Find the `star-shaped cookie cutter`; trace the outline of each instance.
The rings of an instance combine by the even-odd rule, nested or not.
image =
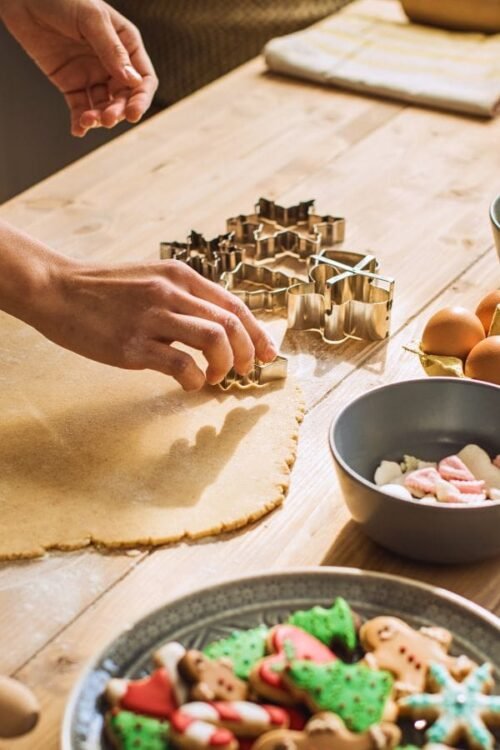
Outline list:
[[[350,338],[360,340],[381,340],[388,337],[395,279],[378,274],[378,262],[374,256],[340,250],[327,250],[309,259],[309,281],[290,286],[287,297],[288,328],[295,330],[318,330],[326,343],[340,343]]]
[[[202,234],[192,231],[185,243],[173,242],[160,242],[160,259],[165,260],[178,260],[184,262],[205,278],[217,283],[224,272],[234,270],[244,257],[244,251],[233,243],[231,233],[227,233],[207,241]]]
[[[292,277],[280,271],[262,265],[258,266],[249,263],[241,262],[234,270],[223,273],[220,280],[221,285],[244,302],[250,310],[255,311],[260,310],[273,311],[287,306],[287,294],[291,287],[302,283],[302,279]]]
[[[231,234],[234,243],[245,249],[245,260],[251,260],[257,264],[288,255],[303,260],[319,252],[321,248],[328,247],[343,241],[345,236],[345,218],[328,215],[323,216],[313,213],[314,201],[306,201],[290,207],[284,207],[262,197],[255,206],[255,213],[238,215],[227,220],[227,231]]]
[[[233,368],[218,385],[223,390],[227,390],[234,386],[241,388],[260,386],[264,386],[275,381],[287,378],[288,361],[285,357],[278,355],[272,362],[265,364],[257,362],[252,371],[246,376],[239,375]]]

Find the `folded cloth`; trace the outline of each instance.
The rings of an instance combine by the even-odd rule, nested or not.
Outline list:
[[[303,31],[271,40],[264,49],[267,66],[274,71],[358,91],[380,94],[392,98],[470,114],[493,117],[500,110],[500,34],[491,35],[445,31],[412,24],[404,14],[399,3],[385,0],[357,0],[338,13]]]

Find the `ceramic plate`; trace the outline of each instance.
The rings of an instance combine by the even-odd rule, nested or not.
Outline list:
[[[151,655],[164,641],[177,640],[187,647],[201,648],[209,642],[229,634],[234,630],[254,627],[261,623],[272,625],[284,620],[291,612],[318,604],[330,606],[334,597],[343,596],[357,612],[365,618],[386,614],[398,616],[415,626],[434,624],[448,628],[454,635],[454,652],[467,654],[477,662],[489,661],[495,666],[497,686],[500,681],[500,621],[491,614],[468,601],[448,592],[398,577],[345,568],[325,568],[305,569],[238,579],[202,590],[172,602],[153,612],[122,633],[91,663],[74,689],[66,710],[62,733],[62,750],[104,750],[107,746],[102,737],[103,714],[100,695],[110,677],[143,677],[151,670]]]

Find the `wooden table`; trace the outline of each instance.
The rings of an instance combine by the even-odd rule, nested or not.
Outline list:
[[[353,342],[334,349],[313,334],[286,334],[283,320],[274,325],[303,388],[307,405],[290,492],[283,508],[241,532],[196,544],[180,544],[148,553],[102,554],[86,550],[27,563],[0,565],[0,671],[17,676],[34,689],[44,708],[36,733],[18,741],[0,742],[0,750],[56,750],[65,700],[85,661],[132,621],[179,594],[237,574],[315,564],[344,565],[401,574],[455,591],[500,614],[500,572],[498,559],[474,565],[451,567],[413,564],[388,553],[366,540],[349,519],[335,478],[326,439],[328,424],[340,406],[372,386],[422,375],[418,359],[402,350],[402,345],[417,337],[429,313],[451,302],[474,307],[483,294],[500,284],[500,273],[487,216],[488,204],[500,186],[500,121],[484,122],[296,83],[265,74],[261,59],[246,65],[1,207],[1,215],[66,254],[105,262],[156,258],[159,239],[180,239],[193,227],[211,236],[219,232],[226,217],[251,209],[258,196],[272,197],[285,205],[315,197],[318,210],[348,217],[348,247],[357,250],[371,249],[379,258],[384,273],[397,277],[391,341],[367,345]]]

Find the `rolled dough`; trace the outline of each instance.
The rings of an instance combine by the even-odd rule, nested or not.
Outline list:
[[[264,515],[283,502],[294,458],[302,407],[300,395],[291,378],[261,389],[224,391],[208,387],[196,394],[185,394],[174,380],[156,373],[124,371],[89,361],[55,346],[32,329],[0,313],[0,559],[37,557],[52,549],[68,550],[91,545],[128,548],[191,539],[238,528]]]

